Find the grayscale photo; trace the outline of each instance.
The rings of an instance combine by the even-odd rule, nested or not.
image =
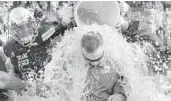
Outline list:
[[[0,101],[170,101],[171,99],[171,1],[0,1]]]

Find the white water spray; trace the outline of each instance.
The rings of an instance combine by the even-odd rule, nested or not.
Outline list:
[[[17,101],[37,101],[41,99],[41,101],[81,101],[81,96],[83,95],[82,91],[83,91],[85,85],[85,81],[87,74],[88,67],[85,64],[84,59],[81,52],[80,43],[82,36],[86,33],[90,31],[97,31],[102,34],[104,41],[104,50],[105,52],[103,62],[107,60],[112,61],[115,66],[116,70],[127,78],[128,87],[125,87],[128,95],[128,101],[169,101],[167,97],[163,94],[159,92],[150,78],[148,77],[147,72],[146,62],[147,60],[146,56],[143,52],[139,45],[135,43],[133,44],[127,43],[126,39],[123,38],[121,34],[120,34],[114,29],[107,26],[103,26],[94,25],[90,26],[77,27],[72,31],[67,31],[64,36],[62,42],[58,43],[52,54],[52,61],[46,66],[45,77],[45,83],[49,88],[45,91],[47,98],[36,97],[32,97],[26,96],[19,97],[15,95]]]

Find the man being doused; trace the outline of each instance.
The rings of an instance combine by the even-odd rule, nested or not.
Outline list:
[[[100,33],[96,32],[90,31],[82,37],[81,42],[81,48],[84,57],[88,64],[89,69],[87,75],[88,73],[86,80],[87,86],[85,87],[85,97],[86,101],[127,101],[127,96],[126,96],[122,81],[123,77],[120,76],[119,73],[116,72],[115,68],[111,67],[105,66],[101,61],[105,54],[105,52],[103,49],[103,38]],[[90,93],[86,93],[87,91]]]

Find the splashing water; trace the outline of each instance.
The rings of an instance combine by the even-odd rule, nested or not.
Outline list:
[[[73,30],[65,32],[65,36],[63,38],[62,42],[58,43],[57,46],[53,48],[52,58],[51,62],[46,65],[45,69],[45,80],[44,84],[49,88],[44,92],[47,98],[43,98],[36,96],[31,97],[25,95],[21,97],[16,95],[13,96],[17,99],[14,101],[41,101],[80,101],[83,94],[82,92],[85,86],[85,80],[87,75],[88,67],[84,64],[86,64],[82,55],[80,46],[80,41],[83,35],[89,31],[97,31],[101,33],[103,37],[104,41],[104,50],[105,52],[103,61],[109,60],[116,64],[118,72],[123,75],[127,78],[127,82],[129,86],[125,87],[128,95],[128,101],[168,101],[169,98],[159,91],[156,87],[154,83],[151,79],[147,74],[148,70],[146,65],[147,57],[144,53],[142,48],[136,43],[132,44],[128,43],[122,36],[122,35],[112,28],[108,26],[103,26],[93,25],[91,26],[86,26],[78,27]]]

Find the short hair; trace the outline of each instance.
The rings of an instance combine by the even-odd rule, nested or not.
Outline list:
[[[82,37],[81,42],[82,49],[83,47],[88,53],[92,53],[101,46],[103,45],[103,38],[99,32],[94,33],[96,32],[93,31],[91,31],[87,33]]]

